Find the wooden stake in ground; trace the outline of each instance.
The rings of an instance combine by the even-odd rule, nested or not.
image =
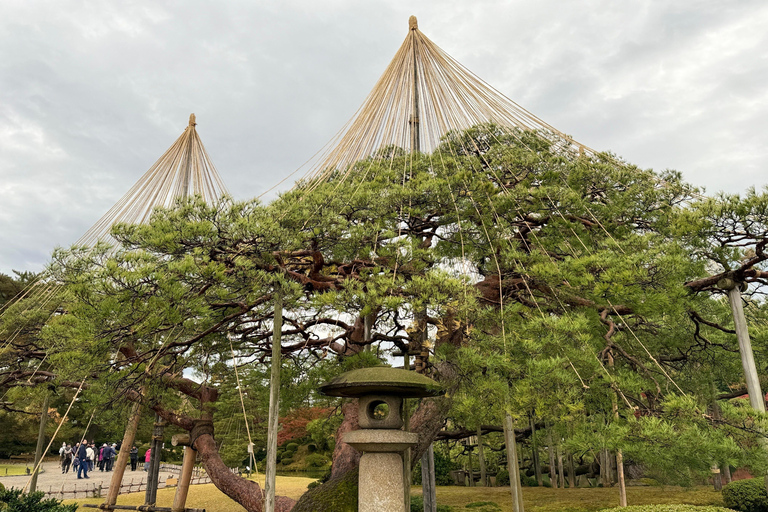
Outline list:
[[[49,394],[46,392],[41,412],[41,416],[40,423],[34,462],[34,472],[31,479],[29,487],[29,492],[35,492],[36,488],[37,480],[40,469],[40,462],[42,458],[43,447],[45,442],[45,429],[48,416]]]
[[[510,491],[512,496],[513,512],[524,512],[524,504],[523,500],[516,445],[516,439],[513,420],[510,414],[506,412],[504,422],[504,433],[507,457],[508,469],[510,484]]]
[[[551,424],[545,428],[547,428],[547,441],[548,445],[549,465],[550,484],[552,488],[557,488],[558,484],[558,479],[556,471],[555,451],[553,445],[553,437],[551,431]],[[601,462],[601,474],[603,466],[602,461]]]
[[[265,476],[265,512],[274,512],[275,506],[275,492],[277,445],[279,402],[280,372],[281,358],[282,305],[282,296],[276,291],[274,301],[274,313],[271,370],[270,381],[270,394],[268,424],[267,454]]]
[[[172,512],[184,512],[186,504],[187,497],[194,468],[196,456],[196,451],[189,446],[184,446],[184,452],[182,466],[172,507]],[[189,441],[189,436],[187,436],[187,444]]]
[[[422,468],[422,485],[424,504],[424,512],[436,512],[437,508],[437,504],[435,498],[436,492],[434,454],[433,444],[430,445],[421,460]]]
[[[165,422],[159,415],[156,415],[153,432],[151,447],[151,455],[147,486],[145,498],[145,505],[153,507],[156,503],[156,498],[159,481],[159,474],[161,459],[161,453],[163,441],[163,437]]]
[[[131,412],[124,436],[122,441],[121,448],[116,461],[111,478],[108,494],[105,500],[104,505],[108,507],[116,504],[117,497],[119,494],[122,481],[131,449],[134,443],[136,434],[140,419],[141,406],[141,402],[135,402],[132,407]]]
[[[482,429],[478,425],[477,430],[478,454],[478,458],[480,470],[480,479],[479,486],[487,487],[487,477],[483,443],[482,436]]]

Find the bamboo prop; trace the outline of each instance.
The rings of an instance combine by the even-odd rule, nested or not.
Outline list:
[[[43,452],[43,447],[45,440],[45,429],[48,417],[49,394],[46,392],[42,407],[40,423],[34,462],[34,471],[29,485],[30,493],[36,491],[37,483]]]
[[[265,485],[264,494],[265,512],[274,512],[275,503],[276,460],[277,444],[279,399],[281,352],[282,316],[282,296],[278,290],[274,298],[274,313],[271,370],[270,383],[269,418],[268,426],[267,457],[265,475]]]

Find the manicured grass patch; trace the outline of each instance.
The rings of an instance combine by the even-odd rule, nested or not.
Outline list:
[[[623,508],[614,508],[605,510],[601,512],[735,512],[731,509],[713,506],[678,505],[641,505],[637,506],[631,506]]]
[[[522,489],[526,512],[589,512],[612,508],[618,506],[618,488],[593,488],[561,489],[526,487]],[[684,488],[669,486],[660,486],[644,487],[627,487],[629,505],[681,504],[724,507],[721,495],[710,487],[701,486],[690,488]],[[478,502],[494,502],[501,507],[501,512],[512,512],[511,500],[509,487],[484,488],[480,487],[471,488],[452,486],[443,487],[437,486],[437,504],[453,506],[455,512],[468,511],[473,509],[465,509],[466,505]],[[421,488],[413,486],[411,491],[415,495],[421,495]]]
[[[191,485],[187,500],[187,507],[204,508],[211,512],[242,512],[244,508],[219,491],[213,484]],[[308,485],[313,479],[301,477],[278,477],[276,481],[276,494],[298,499],[306,490]],[[121,505],[143,505],[145,494],[141,492],[118,496],[117,503]],[[158,489],[157,498],[157,506],[168,507],[172,505],[175,488]],[[82,504],[89,503],[98,504],[104,502],[103,498],[92,498],[90,499],[67,500],[63,503],[75,503]],[[257,480],[263,488],[264,482],[264,477],[262,474]],[[82,508],[83,511],[90,510]]]
[[[0,476],[6,476],[23,475],[27,474],[26,472],[26,468],[29,467],[30,471],[33,469],[33,466],[28,466],[21,464],[0,464]]]

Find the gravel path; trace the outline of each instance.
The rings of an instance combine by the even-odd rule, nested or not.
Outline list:
[[[94,471],[88,473],[89,479],[77,479],[76,472],[71,469],[67,474],[62,474],[60,465],[56,462],[43,462],[44,472],[38,475],[37,490],[56,493],[62,490],[67,491],[91,489],[100,485],[106,489],[110,484],[113,472],[100,472],[97,467]],[[6,487],[25,488],[30,478],[27,474],[18,476],[0,476],[0,482]],[[133,480],[137,490],[139,482],[146,482],[146,473],[140,468],[132,472],[128,466],[123,478],[123,485],[129,484]],[[168,475],[161,473],[160,481],[164,482]],[[71,494],[65,498],[73,498]]]

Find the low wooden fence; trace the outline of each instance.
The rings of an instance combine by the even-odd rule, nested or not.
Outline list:
[[[38,488],[38,491],[45,491],[45,498],[69,499],[99,497],[104,497],[107,493],[109,487],[102,484],[90,483],[74,484],[72,489],[64,489],[63,487],[57,490],[51,484],[46,492],[43,488]],[[137,482],[133,479],[129,482],[122,482],[119,494],[126,494],[146,491],[147,483],[143,477]],[[211,479],[202,467],[195,467],[193,473],[190,484],[193,485],[213,483]],[[181,469],[181,465],[165,464],[161,464],[160,469],[161,472],[180,474]],[[158,483],[158,489],[169,487],[166,480],[161,479]],[[230,468],[231,473],[239,474],[239,468]],[[169,486],[174,488],[175,484]]]

